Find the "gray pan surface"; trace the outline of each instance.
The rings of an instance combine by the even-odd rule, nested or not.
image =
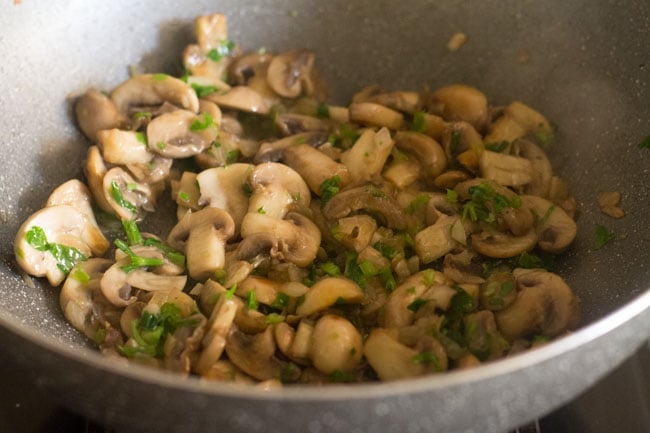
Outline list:
[[[650,132],[650,3],[643,1],[386,1],[195,1],[27,2],[0,2],[0,239],[0,342],[19,360],[32,367],[35,383],[57,394],[64,405],[106,423],[137,431],[340,432],[497,432],[513,427],[546,413],[577,395],[623,360],[650,337],[650,183],[650,150],[637,147]],[[197,15],[217,11],[227,13],[231,38],[250,50],[264,47],[271,52],[304,46],[317,52],[317,65],[329,83],[333,101],[344,103],[362,85],[379,84],[390,90],[433,88],[459,81],[482,89],[494,105],[520,100],[542,111],[557,126],[557,139],[551,152],[555,170],[567,180],[580,208],[579,233],[574,246],[559,259],[558,271],[582,299],[583,328],[543,348],[474,370],[384,385],[273,390],[269,392],[187,380],[139,367],[116,365],[102,358],[62,319],[56,291],[40,280],[30,289],[17,272],[12,249],[14,235],[21,222],[42,205],[53,188],[71,177],[81,178],[81,162],[89,145],[75,127],[71,114],[71,99],[92,86],[108,91],[128,77],[127,65],[137,65],[145,72],[179,73],[181,48],[193,39],[192,19]],[[622,191],[626,217],[616,221],[599,212],[596,198],[599,191]],[[604,224],[618,235],[600,251],[593,248],[595,225]],[[448,52],[445,42],[459,30],[466,33],[469,41],[457,52]]]

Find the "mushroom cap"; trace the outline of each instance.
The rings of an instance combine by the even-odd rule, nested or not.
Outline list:
[[[111,94],[111,98],[118,111],[123,114],[127,114],[131,107],[146,106],[156,106],[168,102],[175,105],[196,113],[198,112],[199,104],[196,93],[192,87],[178,78],[163,74],[143,74],[130,78],[117,87]]]
[[[255,90],[247,86],[235,86],[223,92],[216,92],[206,95],[204,99],[216,103],[218,106],[233,109],[254,113],[265,114],[269,113],[269,108],[263,96]]]
[[[430,107],[433,112],[440,115],[448,121],[465,121],[471,124],[478,132],[484,129],[488,120],[488,105],[486,96],[476,88],[461,84],[452,84],[438,89],[433,93],[429,102]]]
[[[272,327],[267,327],[265,331],[255,334],[248,334],[243,332],[236,326],[232,326],[226,340],[225,350],[231,362],[243,371],[253,377],[259,380],[267,380],[279,377],[287,363],[286,361],[281,361],[275,354],[276,350],[276,346],[273,334]]]
[[[444,150],[440,144],[432,138],[424,134],[413,131],[398,131],[395,136],[395,145],[402,151],[412,154],[420,163],[429,177],[433,180],[444,172],[447,166],[447,160]]]
[[[75,112],[77,121],[82,132],[93,142],[97,142],[97,132],[101,130],[116,128],[120,127],[124,122],[120,113],[110,98],[101,92],[95,89],[90,89],[78,98],[75,104]]]
[[[103,193],[106,200],[111,207],[112,211],[120,218],[124,220],[134,220],[138,218],[143,210],[153,211],[155,200],[154,194],[150,186],[146,184],[137,182],[127,171],[120,167],[113,167],[107,171],[103,178],[102,183]],[[122,200],[117,200],[121,194]]]
[[[522,236],[516,236],[509,233],[504,233],[494,229],[489,228],[482,231],[471,236],[471,244],[473,249],[486,256],[494,258],[508,258],[517,256],[524,252],[532,250],[537,242],[537,236],[536,231],[532,229]]]
[[[27,238],[27,234],[33,227],[40,227],[44,232],[47,242],[51,244],[58,244],[75,248],[87,257],[92,253],[85,236],[85,230],[88,223],[84,214],[74,207],[69,205],[54,205],[41,209],[33,214],[23,222],[16,235],[14,246],[17,263],[28,274],[38,277],[45,276],[52,286],[57,286],[64,280],[65,274],[59,267],[56,258],[48,251],[42,251],[31,245]]]
[[[552,253],[559,253],[565,250],[574,240],[577,234],[577,224],[562,208],[543,198],[531,195],[521,195],[522,207],[529,209],[537,221],[538,246],[544,251]]]
[[[185,158],[199,154],[211,145],[218,135],[217,124],[203,125],[201,129],[194,131],[196,122],[203,122],[207,119],[187,110],[176,110],[169,113],[162,114],[154,118],[147,127],[147,139],[149,150],[168,158]]]
[[[195,227],[204,226],[214,227],[215,231],[214,234],[224,242],[234,235],[234,221],[228,212],[217,208],[208,207],[199,211],[187,214],[173,227],[168,236],[167,241],[170,246],[180,251],[186,251],[186,245],[191,232]]]
[[[89,147],[84,167],[84,173],[87,179],[88,185],[96,204],[104,211],[109,213],[113,213],[113,209],[107,200],[104,194],[103,183],[103,178],[107,171],[107,168],[104,161],[98,146],[97,145]]]
[[[262,212],[270,217],[282,219],[289,211],[291,207],[296,206],[308,207],[311,199],[311,191],[299,173],[287,165],[272,162],[268,162],[257,165],[250,174],[249,181],[253,191],[249,201],[248,212]]]
[[[150,162],[155,155],[149,151],[141,135],[134,131],[127,131],[114,128],[98,131],[96,135],[102,150],[102,155],[105,161],[112,164],[125,165],[139,163],[144,164]]]
[[[299,96],[303,93],[309,95],[313,90],[313,85],[310,78],[312,71],[315,56],[311,51],[299,49],[285,52],[277,55],[273,57],[269,64],[267,72],[267,79],[270,86],[278,95],[288,98],[294,98]]]
[[[333,160],[332,158],[308,144],[299,144],[284,148],[283,162],[300,174],[313,192],[319,196],[321,193],[320,188],[325,180],[334,176],[339,176],[339,187],[343,187],[349,183],[350,179],[350,174],[346,166]]]
[[[339,315],[328,314],[321,317],[313,328],[311,349],[310,350],[310,357],[315,367],[323,373],[330,374],[336,371],[348,372],[358,365],[361,360],[363,343],[361,334],[351,322]]]

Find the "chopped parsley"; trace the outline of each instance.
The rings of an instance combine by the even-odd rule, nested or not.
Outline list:
[[[137,213],[137,207],[132,203],[124,198],[123,194],[116,180],[113,180],[110,185],[110,191],[112,199],[121,207],[128,210],[133,213]]]
[[[430,199],[430,195],[427,193],[421,193],[416,196],[408,205],[404,211],[409,214],[413,214],[426,205]]]
[[[500,153],[509,148],[510,144],[510,142],[503,140],[505,141],[495,142],[489,143],[485,145],[485,149],[494,152]]]
[[[256,296],[254,290],[250,290],[246,293],[245,300],[246,304],[249,310],[257,310],[259,306],[258,301],[257,303]]]
[[[207,58],[215,62],[219,61],[232,53],[235,47],[235,43],[227,39],[220,41],[219,45],[215,48],[211,49],[206,55]]]
[[[606,227],[602,225],[597,225],[595,229],[595,237],[593,246],[595,250],[597,250],[603,247],[608,243],[615,238],[615,234]]]
[[[324,207],[326,203],[338,193],[340,189],[339,187],[340,179],[339,175],[334,175],[333,177],[325,179],[320,186],[321,197],[320,198],[321,207]]]
[[[81,268],[75,268],[72,272],[71,276],[76,280],[81,283],[83,284],[87,283],[90,279],[90,275],[84,270]]]
[[[418,297],[406,307],[413,312],[417,312],[420,308],[428,302],[428,300],[421,298]]]
[[[319,103],[316,109],[316,116],[319,118],[330,118],[330,114],[329,107],[328,105],[322,102],[320,103]]]
[[[155,81],[163,81],[170,77],[168,74],[161,73],[157,73],[152,75],[152,79]]]
[[[272,303],[270,306],[274,308],[281,309],[281,310],[286,308],[289,304],[290,298],[286,293],[280,292],[279,292],[276,297],[276,298]]]
[[[378,241],[372,246],[378,251],[379,251],[382,255],[388,259],[391,259],[395,257],[397,253],[396,249],[389,245],[380,241]]]
[[[232,298],[234,294],[237,289],[237,284],[235,284],[227,290],[225,294],[225,299],[229,300],[230,299]]]
[[[335,383],[349,383],[354,381],[354,377],[351,373],[345,372],[339,369],[337,369],[330,373],[329,378],[330,382]]]
[[[231,150],[227,152],[226,151],[225,160],[226,164],[230,164],[235,163],[238,159],[240,155],[240,154],[239,150],[235,149],[236,150]]]
[[[214,120],[210,114],[204,112],[202,114],[202,118],[196,118],[190,126],[190,130],[194,132],[207,129],[214,124]]]
[[[489,183],[484,182],[469,188],[470,200],[463,205],[462,219],[469,219],[472,221],[481,221],[495,224],[497,215],[507,208],[514,208],[516,209],[521,207],[521,198],[515,194],[511,200],[504,195],[496,191]]]
[[[266,316],[266,323],[269,324],[275,324],[283,322],[285,320],[285,316],[275,313],[271,313]]]
[[[200,85],[192,82],[191,86],[195,91],[197,95],[198,98],[203,98],[208,95],[216,92],[219,90],[216,86],[206,85]]]
[[[142,243],[142,237],[139,229],[135,221],[127,220],[122,219],[122,224],[126,234],[129,245],[134,245]]]
[[[153,238],[145,238],[143,244],[146,246],[153,246],[163,252],[171,262],[180,267],[184,267],[186,258],[183,254],[177,251],[171,247],[166,245],[161,241],[157,239]]]
[[[262,214],[266,214],[266,212],[262,205],[261,208],[260,206],[257,210],[257,213]]]
[[[442,365],[439,358],[434,354],[430,352],[424,351],[416,355],[411,358],[411,362],[415,364],[432,364],[436,371],[443,371]]]
[[[457,203],[458,201],[458,194],[455,190],[451,189],[447,189],[446,192],[446,201],[449,203]]]
[[[118,238],[114,242],[115,246],[122,251],[129,257],[130,261],[128,265],[121,267],[124,272],[129,272],[135,269],[142,267],[146,267],[159,266],[164,264],[163,259],[155,258],[151,258],[139,256],[135,254],[127,244],[127,243],[122,240]]]
[[[435,282],[435,270],[429,268],[422,271],[423,276],[422,281],[423,284],[428,287],[432,286]]]
[[[145,135],[141,132],[135,132],[135,136],[137,141],[145,145],[147,145],[147,141]]]
[[[411,130],[414,131],[422,133],[426,131],[425,113],[422,111],[417,111],[413,116],[413,121],[411,126]]]
[[[341,275],[341,271],[339,267],[334,263],[330,261],[331,262],[326,262],[322,264],[321,265],[320,267],[324,274],[325,274],[332,277]]]
[[[86,256],[76,248],[60,244],[48,242],[45,232],[40,226],[33,226],[25,235],[28,244],[39,251],[48,252],[53,256],[57,263],[57,267],[66,275],[68,275],[77,262],[87,260]]]
[[[638,144],[638,148],[643,149],[650,149],[650,135],[648,135]]]

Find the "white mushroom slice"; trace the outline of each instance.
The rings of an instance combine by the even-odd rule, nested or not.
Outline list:
[[[206,374],[215,363],[220,359],[226,345],[226,338],[231,328],[238,308],[235,300],[226,296],[225,292],[220,294],[219,299],[211,315],[207,328],[206,334],[203,340],[202,349],[195,365],[194,370],[201,375]]]
[[[201,108],[202,102],[210,102],[202,98],[207,95],[216,92],[221,92],[229,90],[231,86],[215,76],[189,75],[187,79],[188,84],[194,88],[199,98],[199,112],[206,112]],[[220,110],[219,113],[215,113],[220,120]],[[213,118],[217,119],[214,115]]]
[[[464,121],[469,123],[478,131],[482,131],[486,126],[488,119],[488,105],[486,96],[476,88],[461,84],[454,84],[437,89],[433,94],[430,101],[430,110],[449,121]]]
[[[112,92],[111,98],[117,109],[121,113],[126,114],[131,107],[144,106],[156,106],[168,102],[175,105],[196,113],[198,112],[199,104],[196,92],[188,84],[177,78],[164,74],[142,74],[129,79],[124,82]]]
[[[199,154],[211,145],[218,135],[218,128],[210,116],[205,114],[198,116],[191,111],[183,110],[175,110],[175,111],[158,116],[151,121],[147,127],[147,141],[150,150],[168,158],[185,158]]]
[[[349,183],[350,178],[350,174],[347,167],[343,164],[337,162],[322,152],[306,144],[298,144],[286,148],[283,153],[283,162],[300,174],[312,191],[317,195],[321,194],[321,186],[325,180],[337,175],[339,178],[339,187],[342,188]]]
[[[314,325],[306,320],[301,320],[297,327],[289,348],[288,349],[288,356],[292,359],[301,364],[309,364],[309,357],[312,346],[312,337],[314,329]]]
[[[334,277],[328,277],[317,281],[305,295],[303,303],[298,306],[295,313],[300,316],[308,316],[319,311],[321,311],[335,304],[339,300],[346,303],[359,303],[363,301],[364,297],[363,291],[357,284],[350,280],[344,278]]]
[[[350,121],[362,125],[378,127],[384,127],[395,130],[402,129],[404,122],[404,116],[399,112],[379,104],[370,102],[360,102],[350,104],[349,109],[349,113]]]
[[[289,212],[284,220],[256,212],[248,212],[242,222],[241,235],[245,239],[250,236],[258,234],[264,234],[277,245],[277,257],[301,267],[307,266],[316,258],[321,240],[321,233],[318,227],[308,218],[301,214],[294,212]]]
[[[529,134],[533,134],[544,143],[552,136],[552,130],[550,124],[544,116],[530,107],[518,101],[512,103],[505,108],[503,116],[499,118],[490,126],[488,133],[483,140],[487,144],[491,143],[512,142]]]
[[[195,23],[195,32],[198,44],[201,49],[206,52],[212,49],[217,48],[228,38],[227,25],[227,18],[225,14],[219,13],[203,15],[196,18]]]
[[[350,149],[345,152],[341,155],[341,161],[347,168],[354,183],[356,184],[368,181],[381,172],[390,154],[394,144],[393,140],[388,129],[385,127],[376,132],[369,129],[365,130]]]
[[[196,212],[186,214],[169,233],[168,240],[169,245],[178,250],[185,252],[188,271],[191,277],[196,280],[204,280],[210,277],[218,269],[223,269],[225,265],[225,243],[234,235],[234,223],[231,216],[225,211],[217,208],[205,208]]]
[[[59,266],[63,268],[72,268],[76,261],[83,260],[79,253],[86,257],[90,255],[92,251],[89,245],[94,243],[96,239],[88,238],[87,230],[88,222],[84,214],[74,207],[67,205],[56,205],[44,208],[31,215],[20,227],[15,238],[14,247],[17,263],[28,274],[38,277],[45,276],[52,286],[58,286],[64,279],[66,274]],[[65,261],[61,263],[54,256],[47,245],[57,245],[74,248],[78,251],[68,257],[64,255],[60,258]],[[44,235],[45,239],[40,239],[40,229]]]
[[[79,180],[74,179],[64,183],[55,189],[49,196],[46,206],[68,205],[77,208],[84,216],[86,221],[83,238],[95,255],[100,256],[104,254],[111,244],[108,241],[97,224],[92,207],[92,201],[91,194],[87,187]]]
[[[186,170],[182,175],[175,188],[172,188],[172,197],[178,205],[189,208],[193,210],[198,210],[202,207],[199,204],[201,194],[199,185],[197,182],[197,174]]]
[[[310,353],[310,357],[315,367],[323,373],[330,374],[336,371],[349,372],[361,362],[363,346],[362,336],[352,323],[343,317],[331,314],[328,314],[321,317],[314,327],[312,335],[312,341]]]
[[[420,93],[409,91],[400,91],[394,92],[382,93],[372,96],[365,101],[368,102],[373,102],[390,108],[399,111],[413,114],[420,110],[422,103]]]
[[[244,333],[235,326],[234,326],[227,336],[225,349],[229,359],[239,368],[246,373],[259,380],[278,379],[288,363],[281,360],[275,355],[276,347],[273,335],[272,327],[268,327],[265,331],[253,335]]]
[[[552,253],[559,253],[566,249],[573,241],[577,234],[577,226],[574,220],[560,207],[547,200],[540,197],[529,195],[521,195],[522,207],[530,210],[535,217],[538,242],[539,247],[544,251]]]
[[[117,129],[105,129],[97,132],[97,138],[101,147],[103,156],[105,161],[112,164],[124,165],[131,164],[145,164],[149,162],[154,158],[154,154],[149,151],[145,137],[142,133]]]
[[[62,287],[59,297],[59,302],[65,318],[78,330],[85,333],[87,328],[89,318],[92,314],[94,304],[92,298],[93,286],[97,284],[103,272],[111,266],[113,262],[107,259],[96,258],[92,258],[86,261],[78,263],[71,271]]]
[[[250,175],[249,182],[252,189],[248,210],[249,213],[260,213],[273,218],[283,219],[292,206],[298,205],[308,207],[310,202],[311,193],[309,188],[299,173],[286,165],[278,163],[268,162],[256,166]]]
[[[395,158],[387,164],[382,174],[383,174],[384,178],[393,183],[398,189],[402,190],[413,184],[415,182],[422,176],[422,168],[417,159],[411,156],[404,154],[403,157]]]
[[[256,301],[263,304],[270,305],[277,299],[278,293],[280,293],[281,285],[280,283],[263,277],[250,275],[237,284],[237,295],[244,297],[250,291],[254,292]]]
[[[452,282],[441,272],[436,272],[432,270],[425,270],[412,275],[404,280],[394,291],[390,293],[385,305],[385,312],[383,320],[383,326],[388,328],[408,326],[414,321],[414,311],[408,308],[414,301],[425,293],[430,286],[437,285],[447,285]]]
[[[527,233],[521,236],[516,236],[498,231],[493,229],[487,229],[480,233],[472,235],[471,240],[472,248],[483,255],[494,258],[508,258],[517,256],[524,252],[532,250],[537,242],[537,236],[536,232],[533,228]]]
[[[334,237],[345,246],[354,250],[358,253],[367,247],[377,227],[376,220],[370,216],[366,215],[355,215],[342,218],[338,221]]]
[[[102,182],[103,192],[105,198],[114,213],[120,218],[126,220],[134,220],[138,218],[142,210],[153,211],[155,198],[151,186],[137,182],[134,178],[123,169],[119,167],[112,167],[105,175]]]
[[[364,346],[363,353],[370,365],[382,381],[387,381],[401,379],[424,375],[426,371],[425,364],[414,362],[419,352],[400,343],[391,331],[380,328],[374,328],[365,342]]]
[[[513,144],[516,155],[524,158],[530,161],[532,169],[531,175],[532,179],[524,188],[526,194],[548,198],[551,186],[552,170],[551,164],[543,149],[531,141],[520,139]]]
[[[91,146],[88,150],[87,156],[84,167],[84,171],[88,184],[90,190],[97,205],[104,211],[109,213],[113,213],[113,209],[107,200],[104,194],[103,183],[103,178],[107,171],[107,169],[100,151],[97,146]]]
[[[248,210],[248,195],[245,188],[250,187],[248,183],[248,179],[254,167],[252,164],[236,163],[222,167],[218,167],[205,170],[199,173],[196,178],[200,192],[199,205],[204,206],[218,208],[227,211],[231,216],[235,224],[235,232],[239,233],[242,221]]]
[[[617,191],[604,191],[598,193],[598,202],[600,210],[607,215],[613,218],[621,218],[625,216],[625,211],[621,208],[619,206],[621,199],[621,193]]]
[[[267,114],[269,109],[264,98],[258,92],[247,86],[235,86],[224,92],[217,92],[204,96],[207,100],[215,103],[221,107],[261,114]]]
[[[481,155],[479,161],[480,172],[482,177],[493,181],[500,185],[506,186],[519,187],[527,184],[532,181],[532,163],[527,159],[519,157],[490,151],[485,150]]]
[[[294,50],[282,53],[273,57],[269,64],[267,72],[267,80],[272,89],[280,96],[288,98],[295,98],[302,94],[309,95],[313,92],[313,84],[311,80],[311,75],[314,62],[314,54],[306,50]]]
[[[554,337],[576,326],[579,316],[579,302],[569,287],[562,278],[555,274],[539,269],[514,269],[513,274],[516,281],[518,290],[517,298],[510,306],[502,310],[495,312],[495,318],[500,332],[511,341],[517,338],[541,334],[550,337]]]
[[[433,180],[444,172],[447,166],[447,159],[444,151],[441,145],[432,138],[424,134],[412,131],[398,131],[395,136],[395,144],[397,148],[413,156],[421,165],[428,177]]]
[[[261,143],[258,151],[253,161],[258,164],[264,162],[272,161],[276,162],[283,159],[285,151],[295,147],[303,146],[314,147],[320,146],[327,142],[329,134],[322,131],[305,132],[281,138],[277,140]]]
[[[266,73],[269,63],[274,56],[265,52],[254,52],[234,59],[229,69],[230,75],[236,84],[246,85],[251,78],[262,76],[266,82]]]
[[[427,227],[416,234],[414,239],[416,252],[422,263],[427,264],[432,262],[443,256],[453,250],[459,244],[452,235],[452,229],[459,220],[459,217],[452,217],[441,214],[433,225]]]
[[[80,97],[75,104],[75,112],[77,121],[83,133],[93,142],[97,141],[97,132],[106,129],[117,128],[121,126],[123,122],[122,117],[110,98],[98,90],[90,89]]]
[[[205,99],[199,99],[199,113],[205,113],[209,114],[212,118],[214,124],[218,126],[221,125],[222,117],[222,112],[218,105],[213,102],[209,101]]]

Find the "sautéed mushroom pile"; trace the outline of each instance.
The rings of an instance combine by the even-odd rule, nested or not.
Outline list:
[[[264,50],[245,52],[228,38],[225,15],[213,13],[196,19],[196,42],[183,51],[184,75],[135,74],[108,94],[91,88],[77,100],[75,110],[79,127],[91,142],[84,165],[85,181],[71,180],[53,190],[45,206],[26,220],[15,237],[15,255],[21,270],[61,287],[60,304],[66,319],[108,356],[214,380],[259,383],[265,386],[396,380],[476,366],[526,350],[570,331],[579,321],[579,302],[567,283],[551,270],[554,256],[569,247],[576,236],[575,203],[564,182],[553,173],[546,151],[554,135],[546,117],[520,101],[496,107],[478,89],[458,83],[426,91],[387,91],[375,85],[361,89],[346,107],[326,103],[327,90],[315,67],[315,53],[301,48],[272,55]],[[169,233],[146,233],[142,220],[159,209],[169,195],[177,207]]]

